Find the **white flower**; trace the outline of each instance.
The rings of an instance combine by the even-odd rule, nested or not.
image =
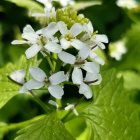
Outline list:
[[[9,75],[10,79],[11,79],[16,82],[23,85],[22,87],[21,88],[19,92],[19,93],[23,93],[27,92],[27,89],[23,84],[25,83],[25,79],[26,71],[24,70],[17,70],[13,72]]]
[[[92,98],[92,92],[89,86],[87,85],[96,85],[100,84],[102,80],[101,76],[98,72],[94,73],[90,73],[88,72],[87,71],[86,76],[87,77],[83,78],[82,70],[80,68],[76,67],[75,67],[72,74],[72,80],[74,84],[76,84],[80,85],[79,89],[79,93],[82,94],[88,99]]]
[[[119,61],[122,59],[123,53],[124,55],[127,51],[126,46],[125,48],[125,43],[122,39],[122,41],[118,41],[113,43],[110,43],[109,48],[111,58],[112,57]]]
[[[84,29],[86,33],[87,32],[81,39],[86,42],[89,43],[92,48],[94,47],[98,47],[102,49],[105,49],[105,45],[102,43],[108,43],[108,39],[106,35],[102,34],[97,34],[95,33],[91,22],[89,20],[89,23],[84,25]]]
[[[76,109],[74,104],[67,104],[67,107],[66,105],[65,110],[72,110],[75,115],[78,116],[79,115]]]
[[[50,8],[45,7],[44,9],[44,13],[33,13],[32,16],[35,17],[44,17],[48,19],[51,18],[55,18],[56,16],[56,11],[54,7]]]
[[[84,44],[79,40],[75,38],[83,31],[83,28],[81,24],[77,23],[74,24],[70,29],[69,31],[67,27],[67,26],[63,21],[59,21],[61,22],[58,22],[58,28],[62,36],[61,35],[60,43],[63,49],[66,49],[70,47],[71,46],[72,46],[79,50],[82,46]]]
[[[68,6],[70,4],[71,5],[75,3],[74,0],[59,0],[60,4],[64,7]]]
[[[62,52],[58,54],[59,59],[65,63],[68,64],[73,64],[75,68],[76,67],[79,67],[87,71],[87,72],[94,73],[98,73],[100,68],[99,66],[100,65],[94,62],[87,62],[86,60],[78,58],[78,59],[75,58],[77,57],[69,53],[62,51]]]
[[[50,0],[35,0],[43,4],[46,8],[51,9],[52,7],[52,1]]]
[[[13,72],[9,75],[10,79],[11,79],[16,82],[20,84],[23,84],[25,82],[25,78],[26,72],[25,70],[17,70]]]
[[[95,85],[100,83],[101,81],[101,77],[99,73],[100,68],[99,65],[99,64],[92,62],[88,62],[85,60],[79,59],[75,59],[77,58],[73,55],[66,52],[63,52],[62,50],[62,52],[58,54],[58,57],[65,63],[72,64],[74,65],[74,69],[72,73],[72,80],[74,84],[76,84],[80,85],[79,92],[79,93],[84,95],[87,99],[90,99],[92,96],[92,92],[90,88],[87,84],[91,84]],[[88,72],[87,73],[85,79],[83,77],[82,70],[80,69],[83,69]]]
[[[16,40],[12,41],[12,44],[37,44],[39,37],[39,36],[34,30],[31,26],[32,25],[26,25],[23,29],[22,38],[26,40]]]
[[[61,52],[62,49],[60,45],[58,44],[57,43],[58,40],[52,36],[58,31],[57,24],[55,22],[51,22],[47,27],[48,28],[44,28],[40,30],[39,29],[36,33],[34,30],[30,25],[27,25],[24,27],[22,36],[25,40],[26,41],[20,40],[15,40],[11,43],[14,44],[27,44],[31,45],[26,51],[25,53],[28,60],[29,59],[33,57],[39,52],[45,49],[46,49],[46,51],[57,53]]]
[[[117,0],[116,4],[120,7],[122,7],[130,9],[137,7],[138,3],[137,4],[136,0]]]
[[[81,47],[83,48],[80,49],[78,54],[80,58],[84,60],[85,59],[88,57],[89,57],[95,61],[96,62],[102,65],[104,65],[104,63],[105,63],[103,59],[101,58],[94,52],[96,49],[89,46],[85,44],[86,45]]]
[[[56,98],[61,99],[62,95],[63,97],[64,92],[62,88],[59,84],[67,80],[67,78],[63,71],[60,71],[54,74],[48,78],[47,79],[47,75],[44,72],[44,71],[37,67],[31,67],[29,70],[30,73],[33,79],[30,80],[23,85],[25,87],[26,87],[27,90],[38,89],[42,88],[43,87],[47,84],[48,84],[48,90],[52,96]],[[24,91],[19,91],[22,92]]]

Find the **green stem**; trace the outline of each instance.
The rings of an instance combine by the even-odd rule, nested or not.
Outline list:
[[[72,112],[72,110],[67,111],[69,112],[60,120],[64,123],[67,122],[68,117]]]
[[[58,105],[60,109],[62,106],[62,104],[61,99],[56,99],[56,102]]]
[[[48,57],[46,57],[49,64],[52,71],[53,73],[55,70],[53,64],[51,61],[50,57],[46,56]]]
[[[29,90],[31,91],[29,91],[34,98],[34,99],[43,109],[46,113],[50,112],[50,108],[45,105],[47,104],[44,103],[36,96],[35,95],[33,92],[34,91]]]

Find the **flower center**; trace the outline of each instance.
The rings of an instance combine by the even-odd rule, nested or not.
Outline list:
[[[69,41],[72,39],[73,39],[73,38],[72,34],[68,33],[70,34],[66,34],[65,37],[66,40]]]
[[[42,35],[40,35],[38,39],[38,44],[43,47],[48,41],[47,38]]]
[[[76,66],[80,66],[84,64],[85,64],[85,60],[77,60],[74,65]]]

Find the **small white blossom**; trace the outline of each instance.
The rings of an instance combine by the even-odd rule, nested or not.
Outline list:
[[[20,84],[23,84],[25,82],[25,78],[26,72],[25,70],[17,70],[13,72],[8,76],[12,79],[12,80]]]
[[[83,78],[82,70],[80,68],[76,67],[75,67],[72,74],[72,80],[74,84],[76,84],[80,85],[79,92],[81,94],[82,94],[88,99],[92,98],[92,92],[89,86],[90,85],[97,85],[101,83],[102,79],[100,74],[96,71],[96,73],[91,73],[87,72],[86,75],[86,76],[87,77]]]
[[[67,107],[66,105],[65,110],[72,110],[75,115],[78,116],[79,114],[76,109],[74,104],[67,104]]]
[[[137,4],[136,0],[117,0],[116,4],[120,7],[122,7],[130,9],[137,7],[138,4]]]
[[[94,82],[92,83],[96,84],[100,83],[101,79],[99,75],[99,71],[100,69],[99,64],[92,62],[88,62],[85,60],[75,59],[77,58],[73,55],[66,52],[60,52],[62,53],[58,54],[59,58],[65,63],[72,64],[74,65],[74,69],[72,73],[72,80],[74,84],[79,84],[80,86],[79,93],[82,94],[88,99],[92,97],[92,93],[90,88],[89,87],[89,86],[84,83],[84,80],[82,72],[81,68],[82,69],[83,69],[88,72],[86,76],[86,79],[85,79],[87,83],[90,82]]]
[[[105,61],[94,52],[96,49],[89,46],[90,45],[85,44],[85,46],[82,46],[81,49],[80,49],[78,54],[80,58],[84,60],[85,59],[88,57],[92,59],[96,62],[102,65],[104,65],[105,62],[103,62]]]
[[[88,72],[92,73],[96,73],[99,72],[99,64],[98,64],[94,62],[89,62],[83,59],[79,58],[76,59],[76,56],[73,55],[69,53],[62,51],[62,52],[58,54],[59,59],[65,63],[68,64],[73,64],[75,68],[76,67],[79,67],[87,71]]]
[[[89,22],[89,23],[84,25],[84,29],[86,33],[87,32],[81,39],[86,42],[90,44],[91,47],[98,47],[102,49],[105,49],[105,45],[102,43],[108,43],[108,39],[106,35],[102,34],[97,34],[95,33],[91,22]]]
[[[118,41],[114,43],[110,43],[109,47],[110,55],[110,56],[114,58],[118,61],[120,61],[122,59],[123,53],[124,55],[127,51],[126,47],[125,46],[125,42],[123,41]]]
[[[16,40],[12,41],[12,44],[37,44],[37,43],[39,36],[34,30],[31,26],[32,25],[27,24],[29,25],[26,25],[23,29],[22,38],[26,40]]]
[[[9,75],[10,79],[11,79],[16,82],[23,85],[20,90],[19,93],[23,93],[27,92],[27,88],[24,86],[25,80],[26,71],[24,70],[17,70],[13,72]]]
[[[33,57],[39,52],[43,50],[45,50],[51,52],[57,53],[61,52],[62,49],[60,45],[56,43],[59,41],[55,38],[52,36],[58,31],[57,26],[57,24],[55,22],[51,22],[47,27],[37,31],[36,33],[33,28],[29,25],[27,25],[24,27],[22,36],[25,40],[26,41],[20,40],[15,40],[11,43],[14,44],[27,44],[31,45],[26,51],[25,53],[28,60],[29,59]]]
[[[67,25],[62,21],[61,21],[56,24],[58,24],[58,28],[62,36],[61,35],[60,43],[63,49],[67,49],[71,46],[72,46],[77,49],[79,49],[79,47],[83,47],[80,45],[83,45],[81,41],[76,38],[81,32],[82,34],[83,29],[82,25],[78,23],[76,23],[69,29],[71,30],[68,30]]]
[[[48,78],[47,79],[47,75],[44,72],[44,71],[37,67],[31,67],[29,70],[30,73],[33,79],[29,80],[28,82],[24,83],[23,87],[26,87],[27,90],[38,89],[42,88],[43,87],[47,84],[48,84],[48,90],[52,96],[56,98],[61,99],[62,95],[63,97],[64,92],[62,88],[59,84],[67,80],[67,76],[65,75],[63,71],[60,71],[54,74]],[[24,91],[19,91],[22,92]]]
[[[54,7],[50,8],[50,9],[45,7],[44,9],[44,13],[33,13],[32,16],[35,17],[44,17],[48,19],[51,18],[55,18],[56,16],[56,11]]]
[[[59,0],[59,1],[62,6],[62,7],[66,7],[66,6],[74,4],[76,2],[73,0]]]
[[[46,8],[51,9],[52,7],[52,0],[35,0],[43,4]]]

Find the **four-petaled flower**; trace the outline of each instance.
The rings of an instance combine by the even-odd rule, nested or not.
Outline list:
[[[31,67],[29,70],[30,73],[33,79],[30,80],[23,85],[24,88],[25,86],[25,90],[23,89],[24,90],[19,92],[25,92],[26,88],[27,90],[38,89],[39,89],[43,87],[47,84],[48,86],[48,90],[52,96],[56,98],[61,99],[61,97],[62,97],[64,93],[63,89],[60,85],[62,82],[67,81],[67,77],[64,73],[63,71],[60,71],[52,75],[48,78],[46,74],[45,75],[44,71],[39,68],[35,67]]]
[[[33,57],[40,51],[46,51],[57,53],[61,52],[62,48],[61,47],[58,43],[58,39],[53,36],[58,30],[57,28],[57,24],[55,22],[51,22],[47,27],[48,28],[44,28],[40,30],[39,29],[36,33],[34,30],[30,25],[26,25],[23,30],[22,38],[26,39],[24,40],[15,40],[11,43],[14,44],[27,44],[31,45],[26,51],[25,53],[27,58],[28,59]]]

